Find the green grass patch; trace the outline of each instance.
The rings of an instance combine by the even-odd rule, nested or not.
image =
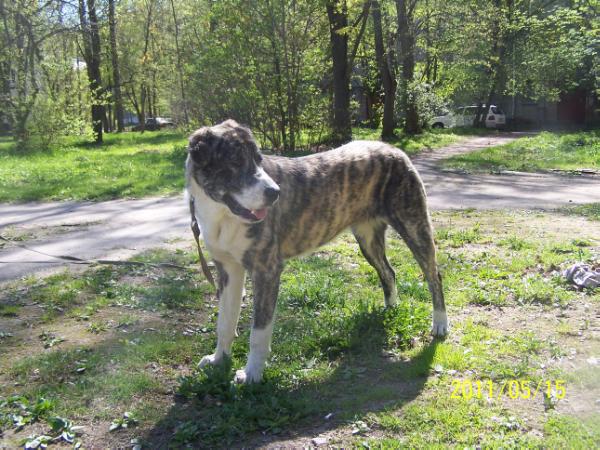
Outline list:
[[[573,215],[580,216],[596,221],[600,221],[600,203],[590,203],[562,209],[561,212],[562,212],[568,215]]]
[[[569,171],[586,168],[600,171],[600,130],[583,132],[567,133],[543,132],[536,136],[520,139],[510,143],[463,155],[454,156],[444,161],[443,166],[447,168],[471,171],[490,171],[495,172],[505,170],[532,172],[556,169]]]
[[[462,140],[464,135],[472,135],[476,132],[461,130],[427,130],[418,135],[412,136],[403,134],[401,129],[397,129],[395,138],[388,140],[389,143],[401,149],[410,155],[414,155],[422,151],[434,149],[452,144]],[[353,128],[353,140],[381,140],[381,129],[357,128]]]
[[[73,141],[64,142],[46,151],[20,151],[7,145],[0,146],[0,201],[67,200],[99,200],[179,193],[183,188],[183,166],[186,156],[186,140],[184,134],[172,132],[147,132],[143,134],[136,133],[106,134],[103,146]]]
[[[14,317],[18,316],[18,313],[20,309],[20,305],[10,304],[4,304],[0,303],[0,316],[7,317]]]
[[[119,198],[134,198],[152,195],[168,195],[181,192],[184,186],[184,163],[186,156],[186,135],[179,132],[160,131],[140,133],[131,132],[118,134],[114,133],[105,133],[104,142],[101,146],[68,138],[45,151],[25,150],[15,148],[13,143],[5,138],[0,141],[0,201],[9,202],[51,200],[103,200]],[[455,142],[461,138],[458,134],[438,130],[425,132],[417,136],[403,136],[391,142],[412,155],[424,149],[435,148]],[[379,130],[358,129],[354,130],[354,139],[379,139]],[[299,156],[311,151],[297,151],[288,156]]]
[[[347,447],[365,445],[387,448],[457,447],[530,447],[551,446],[587,448],[598,439],[597,421],[566,416],[557,409],[545,411],[542,398],[530,409],[496,398],[451,399],[452,380],[491,380],[497,388],[509,380],[528,380],[533,383],[566,378],[568,395],[595,390],[596,372],[589,370],[565,374],[559,366],[562,357],[588,358],[570,350],[575,345],[594,345],[593,339],[580,340],[579,330],[587,336],[591,325],[572,320],[580,304],[597,305],[600,293],[575,291],[560,278],[559,270],[575,261],[594,262],[598,243],[591,234],[559,237],[539,233],[539,223],[529,228],[531,221],[553,221],[553,215],[498,212],[458,211],[435,214],[439,254],[452,329],[446,341],[430,339],[431,298],[419,267],[396,233],[388,236],[388,257],[396,272],[400,302],[395,308],[384,308],[378,277],[362,256],[355,241],[348,232],[313,255],[289,261],[282,276],[270,362],[265,371],[264,383],[252,387],[231,384],[234,372],[245,365],[252,319],[251,302],[243,308],[231,360],[221,367],[195,370],[198,360],[214,350],[217,307],[213,291],[196,268],[193,248],[178,252],[152,251],[135,258],[139,261],[167,260],[191,269],[182,271],[135,267],[97,267],[78,274],[65,272],[45,279],[11,285],[0,294],[0,305],[40,305],[43,321],[23,317],[32,307],[18,309],[19,319],[32,324],[25,334],[17,327],[12,337],[1,342],[2,361],[0,381],[5,399],[14,394],[24,397],[29,406],[47,400],[53,407],[39,424],[58,414],[78,425],[109,427],[111,423],[123,424],[125,413],[131,412],[138,422],[131,431],[122,427],[110,434],[110,446],[126,446],[136,437],[146,447],[251,447],[282,441],[295,433],[318,434],[331,431],[341,440],[330,444]],[[0,429],[14,430],[15,405],[0,401]],[[538,320],[542,310],[562,320]],[[247,284],[248,298],[252,298],[252,286]],[[25,423],[23,433],[32,429]]]
[[[8,285],[3,296],[0,300],[0,315],[12,315],[17,313],[22,303],[31,302],[42,305],[43,311],[39,322],[52,322],[61,317],[66,316],[85,321],[91,320],[99,310],[108,306],[115,306],[153,311],[168,311],[176,309],[200,310],[203,306],[202,298],[214,290],[197,270],[195,259],[198,257],[192,253],[170,252],[160,249],[147,252],[133,260],[152,263],[158,261],[169,262],[189,268],[185,271],[161,270],[150,267],[130,266],[101,266],[96,269],[87,271],[83,274],[74,274],[67,270],[40,280],[32,281],[29,288],[23,291],[18,284]],[[105,325],[93,321],[89,326],[89,332],[102,332]]]

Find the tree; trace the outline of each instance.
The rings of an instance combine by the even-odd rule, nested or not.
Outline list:
[[[170,0],[171,7],[174,25],[174,36],[176,48],[177,64],[177,70],[179,78],[179,82],[182,106],[183,106],[184,120],[185,124],[189,123],[188,107],[187,102],[184,78],[183,71],[181,51],[179,41],[179,27],[175,5],[174,0]]]
[[[96,9],[95,0],[83,0],[79,0],[79,10],[80,28],[82,37],[83,47],[83,55],[86,65],[92,102],[91,109],[93,129],[95,134],[95,139],[96,143],[103,143],[103,123],[105,119],[105,109],[103,101],[103,92],[101,76],[101,48],[98,19]]]
[[[396,90],[396,81],[393,69],[387,61],[392,59],[387,56],[384,44],[382,25],[381,10],[379,2],[374,0],[372,2],[372,12],[375,47],[375,55],[381,79],[384,95],[384,107],[382,125],[382,132],[381,136],[384,140],[393,137],[395,125],[394,113],[394,109]]]
[[[117,36],[115,10],[115,0],[108,0],[109,12],[110,45],[111,49],[111,59],[113,82],[113,98],[115,106],[115,112],[118,132],[122,132],[124,128],[124,120],[123,101],[121,89],[121,80],[117,47]]]
[[[414,80],[415,66],[415,26],[413,22],[413,14],[418,0],[396,0],[396,4],[398,27],[401,67],[401,104],[405,117],[405,122],[404,131],[409,134],[416,134],[421,132],[421,124],[415,96],[415,92],[411,92]]]
[[[66,28],[49,16],[55,5],[51,1],[40,4],[33,0],[19,0],[8,2],[0,0],[0,48],[0,78],[2,82],[0,86],[0,99],[4,105],[4,111],[14,129],[14,138],[20,143],[25,143],[28,138],[28,122],[41,89],[38,73],[43,59],[42,47],[45,41],[58,34],[62,33]]]
[[[352,135],[350,113],[350,71],[348,65],[348,36],[346,30],[348,26],[347,13],[347,6],[345,0],[335,0],[327,3],[327,11],[330,27],[331,57],[332,65],[333,100],[333,113],[332,130],[333,140],[337,142],[346,142],[350,140]]]
[[[376,118],[380,111],[377,95],[382,99],[383,121],[382,138],[390,138],[394,129],[394,105],[407,133],[416,133],[434,112],[445,106],[496,102],[508,96],[557,101],[569,92],[586,102],[588,120],[595,118],[600,65],[597,38],[599,0],[455,0],[218,0],[79,0],[72,2],[61,0],[0,0],[0,94],[3,128],[11,129],[16,140],[24,141],[30,136],[47,137],[78,133],[85,136],[93,124],[98,142],[116,119],[116,130],[122,130],[123,110],[135,111],[143,127],[146,116],[172,115],[178,123],[207,124],[231,117],[252,126],[260,143],[278,152],[318,145],[327,137],[338,143],[350,140],[355,100],[365,107],[368,116]]]
[[[333,104],[332,137],[334,142],[341,143],[349,141],[352,137],[350,107],[350,77],[357,51],[364,32],[369,13],[371,2],[365,1],[361,12],[352,28],[361,25],[349,55],[348,50],[348,9],[346,0],[334,0],[327,2],[326,6],[330,29],[331,58],[332,62]]]

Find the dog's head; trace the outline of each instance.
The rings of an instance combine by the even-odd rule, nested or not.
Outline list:
[[[231,119],[212,127],[203,127],[194,132],[189,138],[188,157],[188,173],[210,198],[217,202],[225,204],[233,214],[248,222],[260,222],[266,217],[268,210],[279,198],[279,187],[261,166],[262,156],[250,130]]]

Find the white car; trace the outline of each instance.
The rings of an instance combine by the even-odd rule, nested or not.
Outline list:
[[[462,126],[472,126],[477,112],[477,106],[467,106],[465,107],[460,107],[454,112],[448,111],[438,116],[434,117],[430,123],[432,128],[448,128]],[[488,110],[485,119],[485,124],[487,128],[501,128],[505,126],[506,122],[506,116],[502,109],[494,105],[491,105]],[[484,110],[487,108],[483,105]]]

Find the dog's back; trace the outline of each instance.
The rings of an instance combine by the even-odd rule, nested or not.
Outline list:
[[[263,165],[268,174],[277,182],[281,189],[281,201],[275,206],[268,223],[256,226],[276,229],[282,256],[288,258],[309,251],[329,241],[343,230],[355,224],[386,215],[388,206],[404,208],[424,195],[421,182],[410,161],[404,152],[385,143],[370,141],[355,141],[337,149],[317,154],[299,158],[265,157]]]

